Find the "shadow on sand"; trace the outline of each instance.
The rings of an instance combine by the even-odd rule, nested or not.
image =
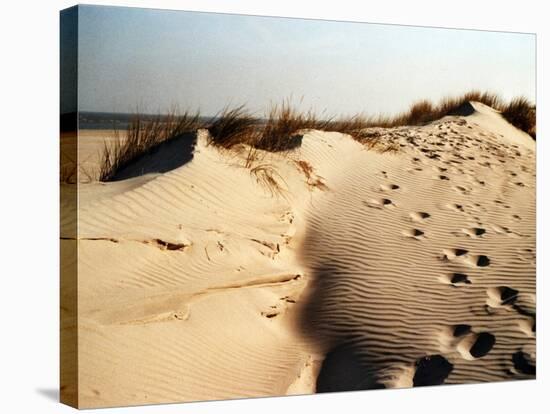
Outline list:
[[[392,382],[401,372],[402,359],[381,347],[379,339],[376,343],[369,334],[369,317],[365,314],[360,305],[352,302],[359,278],[368,277],[362,269],[354,267],[354,263],[345,263],[333,254],[334,249],[328,249],[322,244],[335,243],[309,226],[301,250],[301,256],[312,280],[310,290],[301,314],[301,329],[304,335],[327,350],[316,383],[316,392],[333,392],[378,389],[386,388],[386,380]],[[440,355],[430,355],[408,362],[415,371],[411,380],[413,386],[425,386],[442,384],[453,369],[453,365]]]
[[[128,165],[121,168],[113,177],[110,181],[118,181],[136,177],[152,173],[165,173],[182,166],[189,162],[193,159],[193,154],[197,140],[197,133],[193,132],[184,134],[164,142],[154,147],[147,153],[134,160]]]

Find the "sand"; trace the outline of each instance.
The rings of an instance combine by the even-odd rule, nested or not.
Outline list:
[[[371,151],[345,134],[305,131],[301,147],[286,154],[264,154],[251,169],[243,167],[246,149],[239,154],[224,152],[207,145],[207,130],[199,131],[192,159],[166,172],[135,173],[148,170],[145,165],[134,166],[127,179],[103,184],[83,175],[79,187],[78,223],[63,222],[62,230],[78,225],[78,406],[95,407],[311,393],[327,391],[463,383],[535,378],[535,143],[529,136],[507,123],[495,110],[473,102],[468,116],[449,116],[425,126],[371,130],[384,142],[399,143],[398,152]],[[89,131],[80,136],[79,157],[90,171],[96,170],[100,146],[109,134]],[[148,166],[161,163],[160,159],[147,159]],[[267,184],[271,176],[278,186]]]

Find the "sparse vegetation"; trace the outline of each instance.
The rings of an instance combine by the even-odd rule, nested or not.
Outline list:
[[[373,128],[385,128],[412,125],[423,125],[441,118],[447,115],[459,113],[464,104],[470,101],[480,102],[500,111],[506,120],[536,138],[536,107],[523,97],[513,99],[510,103],[506,103],[495,93],[472,91],[458,97],[446,97],[436,104],[423,100],[413,103],[408,111],[393,117],[380,115],[375,117],[361,114],[348,117],[321,119],[312,111],[301,112],[291,105],[290,99],[285,100],[282,104],[272,106],[265,119],[253,116],[243,105],[233,108],[225,108],[210,125],[202,123],[198,112],[194,115],[187,113],[177,116],[174,111],[166,116],[158,116],[151,120],[145,120],[137,116],[130,126],[125,139],[116,138],[111,146],[106,144],[100,169],[100,181],[112,180],[116,173],[139,157],[152,151],[163,142],[201,128],[208,128],[210,144],[226,150],[233,149],[239,146],[247,151],[245,167],[251,168],[260,161],[259,151],[276,152],[284,152],[300,146],[302,137],[301,132],[310,129],[338,132],[350,135],[368,148],[383,152],[394,152],[398,150],[395,144],[384,142],[379,139],[382,134]],[[273,174],[257,166],[254,173],[260,181],[273,183]],[[67,172],[63,175],[71,175]]]
[[[451,114],[457,113],[465,103],[472,101],[480,102],[502,112],[504,117],[519,128],[527,132],[527,126],[531,122],[518,122],[524,117],[518,116],[518,121],[511,121],[515,118],[506,113],[516,113],[527,114],[526,108],[530,109],[533,116],[532,120],[534,123],[534,106],[525,98],[517,98],[507,104],[496,94],[488,92],[471,91],[460,96],[443,98],[439,103],[435,104],[427,100],[421,100],[412,104],[407,111],[392,117],[383,115],[375,116],[355,115],[348,118],[344,118],[328,123],[326,130],[336,131],[349,134],[360,139],[365,137],[364,129],[376,127],[384,128],[421,125],[429,123]]]
[[[378,122],[367,122],[369,126],[388,127],[392,127],[410,125],[422,125],[436,120],[450,114],[458,113],[465,103],[472,101],[480,102],[496,110],[501,112],[505,119],[518,128],[526,132],[535,138],[536,113],[535,106],[529,102],[526,98],[520,97],[513,99],[510,103],[506,103],[496,94],[488,92],[471,91],[461,96],[444,98],[437,105],[425,100],[420,101],[412,104],[409,110],[395,117],[382,119]]]

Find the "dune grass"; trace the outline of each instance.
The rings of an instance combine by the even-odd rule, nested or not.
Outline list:
[[[299,131],[310,129],[316,129],[323,130],[328,125],[328,121],[319,121],[313,111],[302,113],[292,106],[290,100],[286,100],[280,105],[273,105],[269,111],[265,119],[255,117],[242,105],[232,109],[226,108],[208,128],[210,135],[210,143],[221,148],[228,149],[241,144],[245,144],[256,149],[272,152],[278,152],[287,151],[300,145]]]
[[[301,136],[298,132],[310,129],[325,130],[329,122],[324,120],[320,120],[312,110],[302,113],[292,106],[289,98],[280,105],[272,105],[267,117],[267,120],[262,132],[254,144],[256,148],[272,152],[279,152],[289,150],[299,146],[301,143]]]
[[[257,139],[259,122],[259,120],[251,115],[246,109],[244,105],[231,109],[227,107],[218,115],[212,124],[207,127],[210,135],[210,143],[218,147],[226,149],[230,149],[236,145],[245,144],[252,146]]]
[[[536,107],[523,97],[519,97],[512,100],[506,107],[502,109],[502,114],[505,119],[513,125],[529,134],[534,139],[536,139]]]
[[[336,120],[332,117],[326,118],[321,118],[312,110],[301,112],[291,103],[290,99],[286,99],[279,105],[272,105],[265,118],[261,119],[252,115],[243,105],[232,109],[226,108],[212,125],[208,127],[210,138],[210,144],[225,149],[230,149],[242,144],[248,145],[249,149],[247,160],[247,165],[251,164],[254,158],[258,156],[258,150],[276,153],[288,151],[300,146],[303,133],[308,130],[317,130],[346,133],[363,142],[368,141],[361,131],[383,118],[369,118],[359,115],[347,118],[340,118]]]
[[[99,177],[100,181],[109,181],[113,180],[117,173],[130,164],[139,158],[153,151],[161,144],[167,141],[178,137],[186,133],[194,132],[203,126],[200,119],[200,113],[191,114],[187,111],[180,115],[173,109],[168,115],[158,115],[151,119],[145,119],[138,114],[134,118],[127,131],[125,139],[122,139],[118,130],[115,131],[115,139],[109,144],[105,143],[102,160],[100,166]]]
[[[382,115],[377,117],[356,116],[333,123],[334,130],[356,136],[362,136],[357,132],[367,128],[376,127],[387,128],[403,126],[415,126],[427,124],[448,115],[457,113],[463,105],[471,101],[480,102],[500,112],[505,119],[513,125],[535,138],[536,124],[536,107],[524,97],[517,97],[507,103],[497,94],[489,92],[482,92],[473,90],[460,96],[442,98],[436,105],[428,100],[421,100],[412,104],[407,111],[392,117]]]
[[[535,138],[536,120],[536,111],[535,106],[524,97],[519,97],[512,99],[508,104],[497,94],[489,92],[471,91],[461,96],[443,98],[438,104],[432,104],[430,101],[422,100],[412,104],[409,110],[395,117],[378,122],[371,123],[371,126],[390,127],[412,125],[423,125],[441,118],[447,115],[455,113],[465,104],[472,101],[480,102],[500,112],[505,119],[513,125]]]
[[[284,152],[300,146],[304,131],[313,129],[348,134],[368,148],[383,152],[399,150],[391,143],[384,142],[378,138],[384,134],[368,129],[424,125],[450,114],[457,113],[466,102],[475,101],[485,104],[501,112],[503,117],[516,127],[536,138],[536,107],[523,97],[518,97],[506,104],[496,93],[471,91],[460,96],[445,98],[435,104],[427,100],[421,100],[412,104],[407,111],[395,116],[369,116],[361,114],[345,117],[320,117],[313,111],[302,112],[291,104],[291,99],[284,100],[281,105],[272,105],[264,119],[251,114],[244,105],[233,108],[225,107],[210,125],[201,122],[199,113],[191,114],[187,111],[177,116],[175,110],[164,116],[159,115],[147,120],[137,115],[128,129],[126,139],[117,137],[111,145],[105,145],[99,174],[101,181],[111,181],[119,171],[140,157],[154,150],[157,146],[166,141],[201,128],[207,128],[209,132],[209,144],[227,150],[234,149],[238,146],[247,150],[246,167],[250,168],[259,162],[259,151],[276,152]],[[257,170],[260,175],[265,176],[265,170]]]

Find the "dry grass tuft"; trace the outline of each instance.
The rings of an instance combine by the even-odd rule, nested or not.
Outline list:
[[[308,162],[304,160],[297,160],[299,161],[295,161],[295,163],[304,174],[308,182],[311,178],[313,173],[313,166]]]
[[[285,181],[272,165],[268,164],[262,164],[255,167],[251,168],[250,173],[255,177],[258,184],[269,190],[272,196],[279,195],[283,195],[287,190],[287,186]]]
[[[252,146],[257,139],[259,122],[257,118],[255,118],[245,109],[244,104],[234,109],[225,108],[217,118],[208,128],[210,135],[210,144],[226,149],[230,149],[236,145],[245,144]]]
[[[306,178],[306,183],[311,187],[317,188],[323,191],[329,190],[322,178],[314,174],[313,166],[308,162],[304,160],[299,160],[294,162],[300,171],[302,171]]]
[[[338,132],[350,135],[358,139],[361,135],[363,130],[367,128],[373,123],[371,119],[368,118],[362,114],[358,114],[350,117],[345,117],[334,120],[329,121],[325,127],[325,130],[330,131]]]
[[[312,110],[305,113],[300,113],[296,108],[292,106],[288,98],[280,106],[274,105],[269,112],[266,123],[258,139],[254,144],[256,148],[272,152],[279,152],[294,149],[300,145],[302,136],[299,133],[304,130],[311,129],[317,129],[324,130],[329,121],[319,121]]]
[[[273,105],[263,121],[254,117],[242,106],[232,109],[226,108],[217,119],[209,128],[211,143],[226,150],[241,144],[248,145],[256,149],[271,152],[281,152],[290,150],[299,146],[301,142],[300,132],[309,129],[315,129],[324,130],[330,122],[318,120],[313,111],[302,113],[292,106],[289,98],[280,105]]]
[[[193,115],[186,111],[179,116],[175,110],[173,110],[166,116],[159,115],[150,120],[146,120],[137,113],[128,129],[125,139],[121,139],[119,131],[115,131],[115,138],[113,144],[105,144],[100,168],[99,177],[100,181],[109,181],[113,180],[117,173],[130,164],[139,158],[153,151],[162,143],[180,136],[186,133],[193,132],[204,126],[200,120],[200,115],[198,111]]]
[[[526,132],[534,139],[536,139],[536,107],[523,97],[519,97],[512,100],[502,111],[503,117],[514,126]]]
[[[432,121],[434,116],[437,116],[437,110],[430,101],[424,100],[415,103],[411,106],[407,115],[405,123],[411,125],[418,125],[426,123]]]

